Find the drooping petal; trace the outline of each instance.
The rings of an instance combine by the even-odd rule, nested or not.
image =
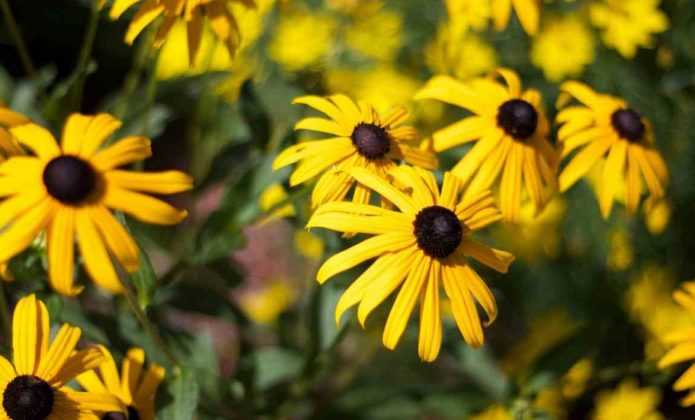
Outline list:
[[[108,209],[103,206],[94,206],[89,209],[91,217],[110,250],[128,272],[134,272],[138,270],[139,264],[139,249],[132,237],[128,232],[115,218]]]
[[[591,168],[608,150],[613,143],[613,139],[605,138],[596,141],[588,146],[575,156],[573,160],[565,167],[559,178],[559,187],[561,192],[568,190],[578,180],[588,172]]]
[[[152,152],[150,140],[144,137],[138,136],[131,136],[119,140],[114,144],[97,152],[91,159],[91,163],[98,169],[102,171],[110,170],[134,162],[143,160],[151,156]]]
[[[427,82],[425,86],[414,95],[415,100],[428,99],[434,99],[467,109],[478,115],[491,115],[495,108],[495,104],[487,98],[480,95],[469,86],[464,83],[449,76],[435,76]]]
[[[500,209],[506,220],[514,223],[518,221],[520,213],[522,176],[524,154],[522,145],[514,143],[509,153],[506,164],[504,168],[502,179],[500,197]]]
[[[291,102],[294,104],[301,104],[309,106],[323,113],[333,120],[342,124],[346,122],[343,114],[334,103],[320,96],[309,95],[307,96],[297,97]]]
[[[420,314],[420,327],[418,345],[418,353],[420,358],[424,361],[430,362],[436,359],[440,351],[442,338],[442,330],[440,308],[440,290],[441,266],[438,260],[433,260],[429,275],[430,277],[425,286]]]
[[[514,261],[514,257],[511,253],[486,246],[478,243],[470,239],[464,239],[460,247],[458,252],[462,252],[464,256],[469,256],[481,263],[501,273],[507,273],[510,264]]]
[[[166,6],[155,0],[148,0],[141,6],[136,14],[132,19],[126,33],[125,40],[127,44],[132,44],[136,37],[151,23],[164,12]]]
[[[417,212],[417,208],[412,199],[391,185],[384,179],[363,168],[353,168],[350,173],[357,181],[377,192],[384,198],[388,200],[400,209],[403,213],[414,214]]]
[[[109,291],[118,294],[123,292],[123,287],[114,268],[103,241],[94,223],[88,210],[84,209],[76,212],[76,230],[79,248],[84,261],[85,267],[91,278],[95,283]]]
[[[58,156],[61,152],[55,139],[51,133],[46,129],[34,123],[31,123],[11,128],[10,131],[20,143],[26,146],[39,157],[42,161],[48,161]]]
[[[160,172],[151,172],[147,173],[121,170],[111,170],[104,174],[107,182],[112,183],[123,189],[160,194],[172,194],[177,193],[191,189],[193,185],[193,179],[188,175],[182,172],[173,170]]]
[[[54,206],[50,198],[44,197],[25,213],[17,218],[11,225],[0,234],[0,261],[7,261],[27,248],[36,237],[46,226],[54,211]]]
[[[483,345],[484,339],[482,328],[477,309],[470,293],[464,283],[465,279],[459,277],[456,272],[455,267],[447,264],[442,264],[442,278],[445,292],[451,303],[453,315],[457,325],[465,341],[473,347],[479,347]]]
[[[603,170],[601,189],[599,195],[600,208],[603,217],[607,219],[610,215],[616,191],[618,190],[620,184],[624,182],[625,170],[625,164],[627,153],[627,142],[618,142],[611,148]]]
[[[103,199],[103,203],[107,206],[113,209],[120,210],[146,223],[169,225],[180,223],[188,214],[186,210],[179,210],[161,200],[139,193],[130,191],[110,185],[106,190]]]
[[[58,292],[67,296],[73,296],[80,293],[83,287],[74,287],[74,251],[75,229],[75,211],[68,206],[57,211],[50,224],[48,230],[48,239],[47,244],[49,264],[49,279],[53,288]]]
[[[462,183],[467,184],[470,179],[479,169],[485,160],[489,158],[491,152],[497,148],[505,134],[500,129],[493,129],[483,136],[475,145],[454,167],[451,171],[461,179]]]

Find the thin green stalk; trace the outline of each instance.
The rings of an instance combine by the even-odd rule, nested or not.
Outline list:
[[[11,316],[10,311],[5,292],[4,284],[0,284],[0,321],[5,339],[5,345],[9,345],[11,342],[11,335],[12,331],[11,324]]]
[[[137,87],[140,76],[151,53],[155,34],[156,34],[156,28],[151,27],[147,31],[139,43],[133,60],[133,64],[126,77],[119,100],[114,109],[114,115],[121,120],[125,115],[128,105],[128,100],[134,92]]]
[[[74,77],[76,77],[75,86],[73,93],[73,100],[74,108],[78,110],[81,106],[84,85],[88,71],[88,68],[94,45],[99,22],[100,12],[97,2],[93,1],[87,28],[84,37],[79,57],[77,66],[74,73]]]
[[[13,14],[7,0],[0,0],[0,7],[4,16],[4,19],[9,31],[17,49],[23,66],[27,74],[32,78],[35,74],[35,68],[30,57],[29,53]]]
[[[160,351],[165,355],[174,368],[178,368],[179,364],[177,359],[167,347],[163,340],[142,309],[139,304],[137,298],[128,284],[122,280],[121,281],[125,290],[124,294],[129,307],[143,328],[146,334]]]

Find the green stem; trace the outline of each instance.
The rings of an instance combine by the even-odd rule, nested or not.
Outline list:
[[[156,32],[155,28],[149,28],[139,43],[133,60],[133,64],[126,77],[119,100],[114,109],[114,115],[119,119],[123,120],[128,107],[128,100],[134,92],[138,84],[139,79],[151,52]]]
[[[151,339],[154,344],[166,357],[174,368],[178,368],[179,364],[175,356],[168,349],[163,340],[142,309],[138,302],[138,301],[129,284],[121,280],[124,290],[124,294],[129,307],[143,328],[147,336]]]
[[[88,68],[94,45],[99,22],[100,11],[98,7],[97,2],[93,1],[87,28],[84,37],[78,61],[77,67],[74,74],[77,79],[75,83],[75,88],[73,93],[74,109],[80,110],[85,80],[88,72]]]
[[[11,318],[10,311],[5,292],[5,287],[3,282],[0,286],[0,321],[2,325],[2,329],[5,339],[4,344],[8,346],[11,341],[11,335],[12,331],[11,324]]]
[[[29,76],[33,77],[35,73],[35,69],[20,31],[7,0],[0,0],[0,7],[4,16],[4,19],[17,49],[23,66],[26,72]]]

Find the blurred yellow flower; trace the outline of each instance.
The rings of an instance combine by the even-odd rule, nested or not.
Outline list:
[[[326,73],[328,89],[330,91],[345,92],[359,101],[369,102],[378,112],[386,112],[397,106],[409,103],[419,86],[419,81],[411,76],[396,69],[389,65],[381,65],[372,69],[362,70],[340,69],[330,70]]]
[[[261,193],[258,201],[259,207],[263,212],[270,212],[269,216],[267,220],[277,218],[290,217],[295,215],[295,210],[291,202],[283,205],[279,205],[284,201],[287,200],[289,196],[285,189],[279,183],[274,183],[265,188]]]
[[[533,406],[551,415],[554,420],[561,420],[567,418],[567,407],[571,402],[579,397],[585,391],[587,384],[593,372],[593,364],[590,359],[584,358],[575,363],[560,379],[556,385],[542,390],[538,393],[534,401]]]
[[[277,317],[296,301],[297,297],[297,291],[291,285],[289,281],[282,279],[271,280],[261,288],[248,291],[239,295],[239,303],[242,309],[249,318],[260,324],[269,324],[275,321]]]
[[[639,388],[636,380],[632,379],[624,379],[615,389],[604,391],[599,393],[595,400],[596,408],[591,419],[596,420],[661,420],[665,418],[658,412],[657,408],[661,400],[661,396],[658,388],[649,387]]]
[[[280,64],[285,71],[292,72],[303,70],[321,64],[331,50],[336,34],[337,24],[333,17],[319,13],[314,13],[303,10],[294,10],[286,14],[282,14],[276,26],[268,48],[268,53],[273,60]]]
[[[294,235],[294,242],[295,248],[299,253],[301,255],[312,260],[318,260],[323,256],[325,245],[321,238],[305,230],[298,229]]]
[[[483,411],[475,415],[470,416],[470,420],[513,420],[512,416],[504,406],[498,405],[494,405],[489,407]]]
[[[345,30],[345,41],[348,47],[369,58],[381,61],[388,61],[393,60],[402,44],[402,38],[403,16],[396,11],[384,8],[380,2],[373,2],[365,6],[364,13],[360,13]]]
[[[644,208],[644,217],[646,226],[649,232],[654,235],[659,235],[665,230],[669,223],[672,211],[670,202],[665,199],[660,199],[658,200],[646,200]]]
[[[448,74],[463,80],[488,73],[496,68],[498,60],[494,48],[481,37],[472,33],[456,31],[453,23],[446,23],[439,26],[436,38],[426,47],[425,58],[428,66],[435,74]]]
[[[232,57],[241,44],[241,38],[238,21],[231,9],[233,3],[241,3],[244,7],[255,8],[256,4],[255,0],[185,0],[171,1],[149,0],[115,0],[110,10],[110,17],[117,20],[129,9],[137,3],[142,3],[137,12],[133,17],[126,34],[125,39],[128,44],[132,44],[139,34],[148,26],[156,28],[154,45],[157,49],[164,43],[174,25],[178,22],[184,22],[187,29],[188,58],[190,63],[194,63],[197,57],[203,32],[211,30],[218,41],[222,43]],[[164,17],[161,23],[155,23],[160,16]]]
[[[607,46],[615,49],[623,56],[627,58],[634,58],[638,47],[650,48],[654,45],[653,34],[664,32],[669,28],[668,17],[658,8],[662,0],[602,0],[593,2],[589,6],[589,13],[591,21],[595,26],[602,30],[602,39]]]
[[[500,364],[503,371],[510,375],[522,375],[542,356],[548,351],[572,335],[579,325],[565,310],[557,309],[545,313],[532,319],[527,331],[523,338],[508,350]]]
[[[524,30],[530,35],[536,35],[539,26],[541,10],[542,5],[540,0],[490,0],[491,4],[493,20],[496,31],[501,31],[507,27],[510,17],[512,8],[514,9]]]
[[[673,297],[683,309],[687,311],[690,318],[688,325],[677,329],[666,337],[666,341],[673,346],[670,350],[659,362],[659,368],[663,369],[672,365],[695,359],[695,282],[690,281],[683,284],[681,289],[674,292]],[[695,405],[695,365],[691,365],[673,385],[674,391],[689,391],[688,395],[680,403],[685,406],[690,406]]]
[[[461,34],[466,32],[470,29],[477,31],[482,31],[486,29],[491,16],[490,0],[445,0],[448,15],[454,33]]]
[[[569,77],[577,77],[581,75],[587,65],[593,62],[595,55],[595,43],[592,33],[583,20],[574,15],[565,17],[548,19],[538,36],[533,39],[530,59],[534,65],[542,69],[546,78],[551,81],[557,82]]]
[[[643,269],[631,280],[631,285],[626,294],[625,301],[627,311],[631,318],[640,323],[646,332],[645,347],[645,353],[648,360],[657,359],[663,355],[667,348],[667,337],[677,329],[692,325],[692,320],[687,311],[675,303],[670,295],[676,281],[667,269],[654,265],[650,265]]]
[[[628,232],[623,228],[618,228],[609,234],[609,247],[606,264],[609,269],[613,271],[623,271],[628,269],[632,264],[634,260],[634,249]]]
[[[555,196],[537,216],[533,204],[527,200],[521,207],[519,223],[515,225],[506,225],[495,231],[496,236],[505,247],[513,250],[518,257],[529,262],[535,262],[542,258],[553,258],[557,256],[561,240],[560,222],[564,219],[567,205],[565,199]]]

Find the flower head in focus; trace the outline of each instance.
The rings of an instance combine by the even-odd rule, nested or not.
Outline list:
[[[594,38],[589,28],[580,17],[570,16],[546,20],[544,26],[538,35],[533,39],[530,57],[533,64],[543,70],[546,79],[557,82],[569,77],[579,77],[586,67],[593,62],[595,57],[595,45]]]
[[[303,119],[296,124],[295,129],[311,130],[331,136],[322,140],[313,140],[301,142],[286,149],[278,155],[273,163],[273,168],[278,169],[299,162],[297,166],[290,177],[290,186],[302,184],[320,175],[312,194],[311,203],[314,208],[323,203],[343,200],[353,188],[352,200],[356,203],[365,204],[369,202],[371,194],[368,188],[356,183],[349,174],[349,170],[354,167],[364,168],[383,177],[399,161],[404,160],[408,163],[430,169],[436,168],[437,162],[436,158],[432,153],[420,149],[411,143],[417,139],[417,133],[414,128],[400,125],[409,118],[408,112],[402,107],[397,108],[385,117],[380,116],[371,105],[361,101],[356,103],[346,96],[338,94],[327,97],[306,96],[295,99],[294,103],[307,105],[325,114],[330,119],[310,117]]]
[[[658,8],[662,0],[602,0],[589,3],[589,13],[591,22],[602,31],[602,39],[607,46],[615,49],[623,56],[630,59],[634,57],[638,47],[650,48],[654,45],[653,35],[666,31],[669,27],[668,17]]]
[[[105,392],[79,392],[68,388],[67,384],[80,374],[96,367],[105,358],[100,348],[94,347],[78,351],[74,350],[81,336],[81,329],[64,323],[51,341],[50,321],[46,306],[32,294],[21,299],[15,308],[12,323],[12,363],[0,355],[0,392],[2,396],[2,403],[0,407],[0,418],[12,420],[56,420],[96,418],[94,412],[121,412],[125,409],[116,398]]]
[[[642,115],[632,108],[622,99],[596,92],[582,83],[572,81],[562,84],[561,89],[564,94],[560,102],[571,97],[577,99],[580,104],[567,106],[558,114],[557,120],[561,127],[558,133],[558,140],[561,144],[563,158],[580,149],[564,168],[559,177],[560,190],[564,192],[589,172],[596,163],[603,162],[603,171],[600,184],[599,200],[602,216],[609,218],[618,191],[624,188],[626,207],[630,213],[635,213],[641,200],[643,183],[647,186],[651,199],[661,199],[664,195],[669,176],[666,163],[656,148],[651,125]]]
[[[133,348],[128,351],[122,363],[121,375],[119,371],[113,357],[107,349],[103,347],[104,360],[96,369],[85,372],[76,377],[76,381],[88,392],[103,394],[109,394],[117,398],[126,409],[128,420],[155,420],[155,410],[154,405],[157,388],[164,378],[166,373],[163,367],[153,363],[145,369],[145,351],[140,348]],[[125,419],[119,412],[109,412],[101,410],[103,414],[102,419],[110,420]]]
[[[21,145],[29,149],[34,155],[14,156],[0,164],[0,195],[7,198],[0,204],[0,225],[6,227],[0,234],[0,261],[7,261],[27,248],[41,232],[46,231],[49,275],[51,286],[62,295],[76,295],[82,288],[74,286],[74,243],[77,242],[87,271],[94,282],[111,292],[120,293],[123,287],[111,260],[112,254],[127,272],[136,272],[139,266],[139,248],[127,230],[114,216],[109,209],[122,211],[146,223],[169,225],[179,223],[188,213],[144,193],[171,194],[192,188],[192,179],[180,171],[142,173],[117,168],[151,156],[150,139],[137,136],[126,137],[107,147],[101,146],[121,126],[121,122],[106,113],[93,116],[72,113],[65,124],[60,146],[49,131],[39,125],[31,123],[12,128],[11,132]]]
[[[126,34],[125,39],[128,44],[132,44],[141,32],[150,25],[157,29],[153,45],[158,49],[165,42],[175,24],[181,21],[185,22],[187,31],[188,51],[189,63],[193,64],[197,58],[203,33],[208,26],[215,35],[217,39],[228,50],[230,57],[234,55],[241,42],[238,23],[231,10],[232,3],[240,3],[249,8],[256,8],[256,0],[172,0],[168,1],[156,0],[115,0],[110,10],[110,18],[118,19],[136,3],[142,3],[133,17]],[[161,15],[162,21],[157,24],[154,23]]]
[[[514,258],[511,254],[482,245],[471,238],[472,233],[501,219],[490,192],[482,192],[464,200],[460,199],[461,182],[453,174],[445,173],[441,191],[432,173],[418,168],[400,166],[388,172],[396,184],[407,186],[408,192],[401,191],[383,178],[364,168],[354,168],[349,173],[362,185],[378,193],[396,207],[392,210],[366,204],[343,202],[327,203],[318,208],[307,224],[307,228],[321,227],[350,234],[368,234],[373,236],[329,258],[318,271],[317,279],[321,284],[335,275],[371,259],[377,258],[350,286],[341,297],[336,306],[336,322],[352,306],[359,304],[357,312],[359,323],[364,326],[369,314],[393,293],[398,291],[383,332],[383,345],[393,350],[400,340],[416,304],[420,301],[420,328],[418,354],[423,361],[432,361],[438,356],[442,339],[440,286],[442,286],[450,301],[455,320],[466,342],[475,347],[483,346],[484,338],[476,301],[481,305],[487,315],[486,325],[492,324],[498,314],[494,296],[470,264],[473,259],[499,272],[506,272]]]
[[[416,95],[416,99],[435,99],[470,110],[473,114],[432,134],[434,151],[442,151],[471,142],[476,143],[456,165],[451,171],[465,184],[470,182],[466,194],[474,194],[492,187],[500,176],[500,207],[506,221],[519,222],[523,190],[527,193],[537,214],[543,209],[556,185],[556,170],[558,162],[556,152],[549,140],[549,125],[543,109],[540,92],[534,89],[522,90],[521,82],[517,74],[509,69],[501,68],[494,73],[506,82],[499,83],[496,78],[478,78],[467,81],[460,81],[447,76],[435,76]]]

